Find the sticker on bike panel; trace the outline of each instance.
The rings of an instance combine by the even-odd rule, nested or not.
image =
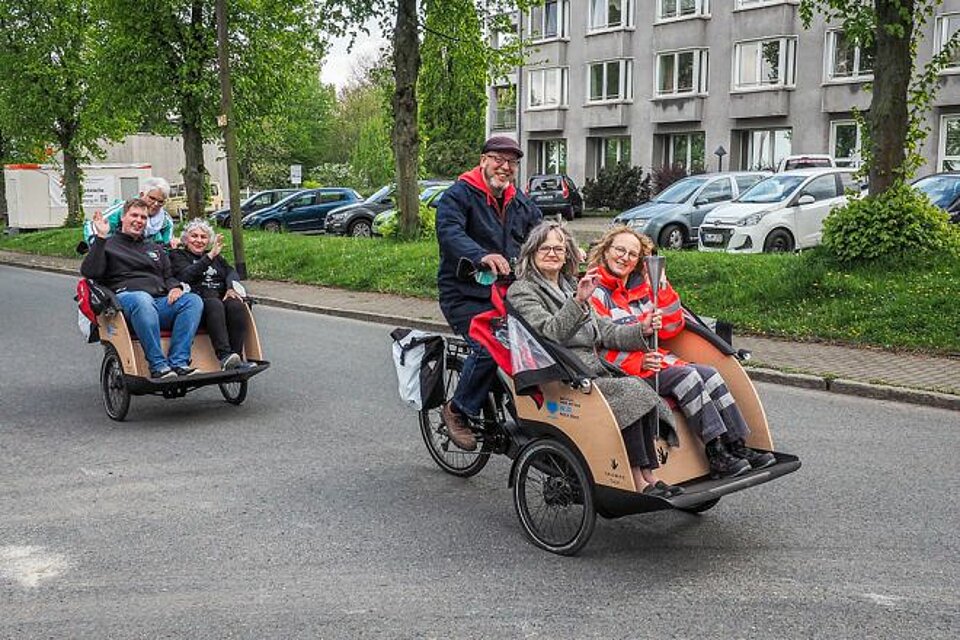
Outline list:
[[[580,411],[581,405],[572,398],[562,396],[556,400],[547,400],[544,406],[551,417],[563,417],[575,420],[579,420],[580,416]]]

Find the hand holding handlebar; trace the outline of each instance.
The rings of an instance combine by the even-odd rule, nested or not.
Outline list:
[[[484,256],[480,262],[495,274],[498,276],[503,276],[508,275],[511,271],[510,262],[500,254],[491,253]]]

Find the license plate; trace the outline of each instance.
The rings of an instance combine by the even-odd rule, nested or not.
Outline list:
[[[704,233],[703,237],[705,243],[721,243],[723,240],[723,234],[717,233]]]

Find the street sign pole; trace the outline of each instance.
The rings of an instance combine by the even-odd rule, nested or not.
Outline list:
[[[231,232],[234,257],[234,266],[241,279],[245,279],[247,274],[241,222],[239,176],[236,135],[232,119],[232,93],[229,62],[226,0],[216,0],[215,11],[217,27],[218,60],[221,95],[221,114],[218,119],[218,123],[222,130],[228,171],[228,189],[230,205]]]

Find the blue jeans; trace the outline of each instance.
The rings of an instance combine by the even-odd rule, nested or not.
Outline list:
[[[471,348],[471,353],[465,360],[458,385],[453,396],[452,401],[461,413],[471,416],[479,416],[485,403],[496,373],[497,365],[486,349],[470,337],[464,334],[464,338]]]
[[[155,297],[143,291],[125,291],[116,295],[126,317],[140,341],[151,372],[160,372],[173,367],[184,367],[189,364],[192,342],[200,322],[203,309],[203,303],[200,297],[193,293],[185,293],[172,305],[168,304],[166,296]],[[162,351],[160,333],[161,329],[172,329],[168,358]]]

